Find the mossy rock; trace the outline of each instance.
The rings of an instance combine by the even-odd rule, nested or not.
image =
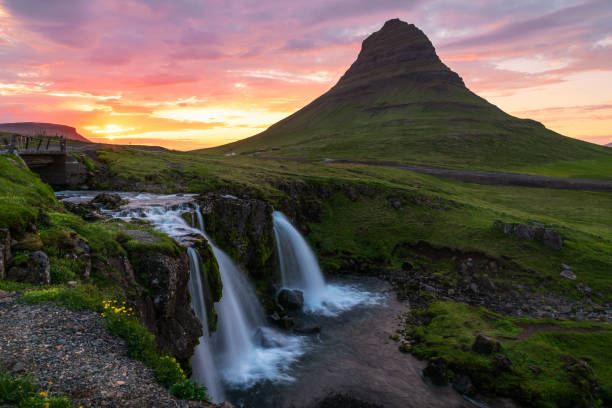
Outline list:
[[[217,314],[213,304],[221,300],[223,287],[219,267],[211,247],[204,238],[194,244],[194,248],[197,249],[200,260],[201,266],[200,270],[202,283],[204,287],[205,295],[205,301],[207,309],[207,320],[209,331],[212,332],[216,331],[217,325]]]
[[[43,249],[43,242],[38,234],[30,233],[26,233],[22,239],[18,241],[17,245],[14,245],[12,249],[19,251],[23,250],[26,251],[37,251]]]

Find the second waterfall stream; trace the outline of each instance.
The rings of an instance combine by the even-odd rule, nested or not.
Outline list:
[[[297,289],[303,292],[304,298],[304,307],[306,312],[318,313],[330,316],[334,316],[359,304],[377,304],[382,301],[381,296],[364,291],[351,285],[331,284],[326,283],[316,257],[304,238],[283,213],[276,210],[273,214],[274,229],[281,271],[282,287],[290,289]]]

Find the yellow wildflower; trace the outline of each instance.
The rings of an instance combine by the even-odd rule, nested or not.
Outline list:
[[[45,398],[47,397],[47,393],[44,391],[42,391],[38,394],[41,394],[39,395]]]

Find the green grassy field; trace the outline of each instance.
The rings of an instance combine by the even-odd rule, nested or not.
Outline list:
[[[353,202],[345,193],[337,192],[328,200],[321,200],[322,212],[321,222],[311,222],[309,240],[316,247],[325,267],[331,272],[341,264],[340,259],[348,254],[367,263],[375,263],[381,266],[397,267],[405,259],[393,252],[397,246],[425,241],[434,246],[481,252],[493,258],[507,257],[523,268],[537,272],[532,283],[546,277],[550,289],[569,295],[576,295],[574,284],[558,277],[560,263],[570,264],[581,282],[587,283],[605,301],[612,298],[612,193],[480,185],[464,183],[397,169],[341,164],[328,165],[254,159],[246,157],[222,157],[189,153],[148,153],[129,150],[102,151],[101,156],[110,167],[115,182],[123,180],[131,184],[138,183],[155,190],[161,185],[166,192],[187,191],[197,193],[217,190],[242,193],[278,203],[285,195],[278,187],[279,183],[294,182],[333,186],[350,185],[367,187],[376,191],[371,197],[363,195]],[[506,235],[492,226],[495,220],[525,223],[534,221],[543,223],[561,233],[565,238],[563,250],[553,250],[537,242],[520,241],[513,235]],[[400,197],[406,204],[396,210],[389,202],[388,197]]]
[[[459,375],[466,374],[475,382],[481,391],[512,397],[529,406],[540,407],[577,407],[604,406],[612,402],[612,355],[607,351],[612,340],[612,325],[587,322],[563,322],[552,320],[541,320],[510,318],[493,313],[485,309],[452,302],[436,302],[426,310],[413,312],[412,318],[423,321],[422,325],[409,324],[403,334],[415,344],[407,349],[420,358],[431,359],[442,358],[448,365],[448,375],[451,382]],[[501,347],[498,353],[508,357],[511,363],[510,367],[500,366],[494,355],[484,355],[471,350],[476,336],[481,333],[499,340]],[[527,327],[534,333],[519,338]]]

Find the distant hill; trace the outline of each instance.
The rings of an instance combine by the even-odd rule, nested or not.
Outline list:
[[[26,135],[39,135],[56,136],[54,135],[64,136],[69,139],[85,142],[90,142],[90,141],[78,133],[74,127],[58,124],[31,122],[20,122],[16,123],[6,123],[0,124],[0,132],[15,133]]]
[[[612,143],[609,143],[604,146],[611,147],[612,147]]]
[[[269,157],[296,157],[313,159],[334,158],[393,161],[421,165],[479,169],[513,169],[565,160],[596,159],[612,160],[612,153],[604,147],[565,137],[547,129],[540,122],[513,117],[472,92],[466,87],[462,79],[439,59],[432,44],[423,32],[413,25],[396,19],[386,22],[382,28],[365,39],[357,59],[334,87],[305,107],[255,136],[206,151],[221,155],[233,152],[245,154],[254,153]]]

